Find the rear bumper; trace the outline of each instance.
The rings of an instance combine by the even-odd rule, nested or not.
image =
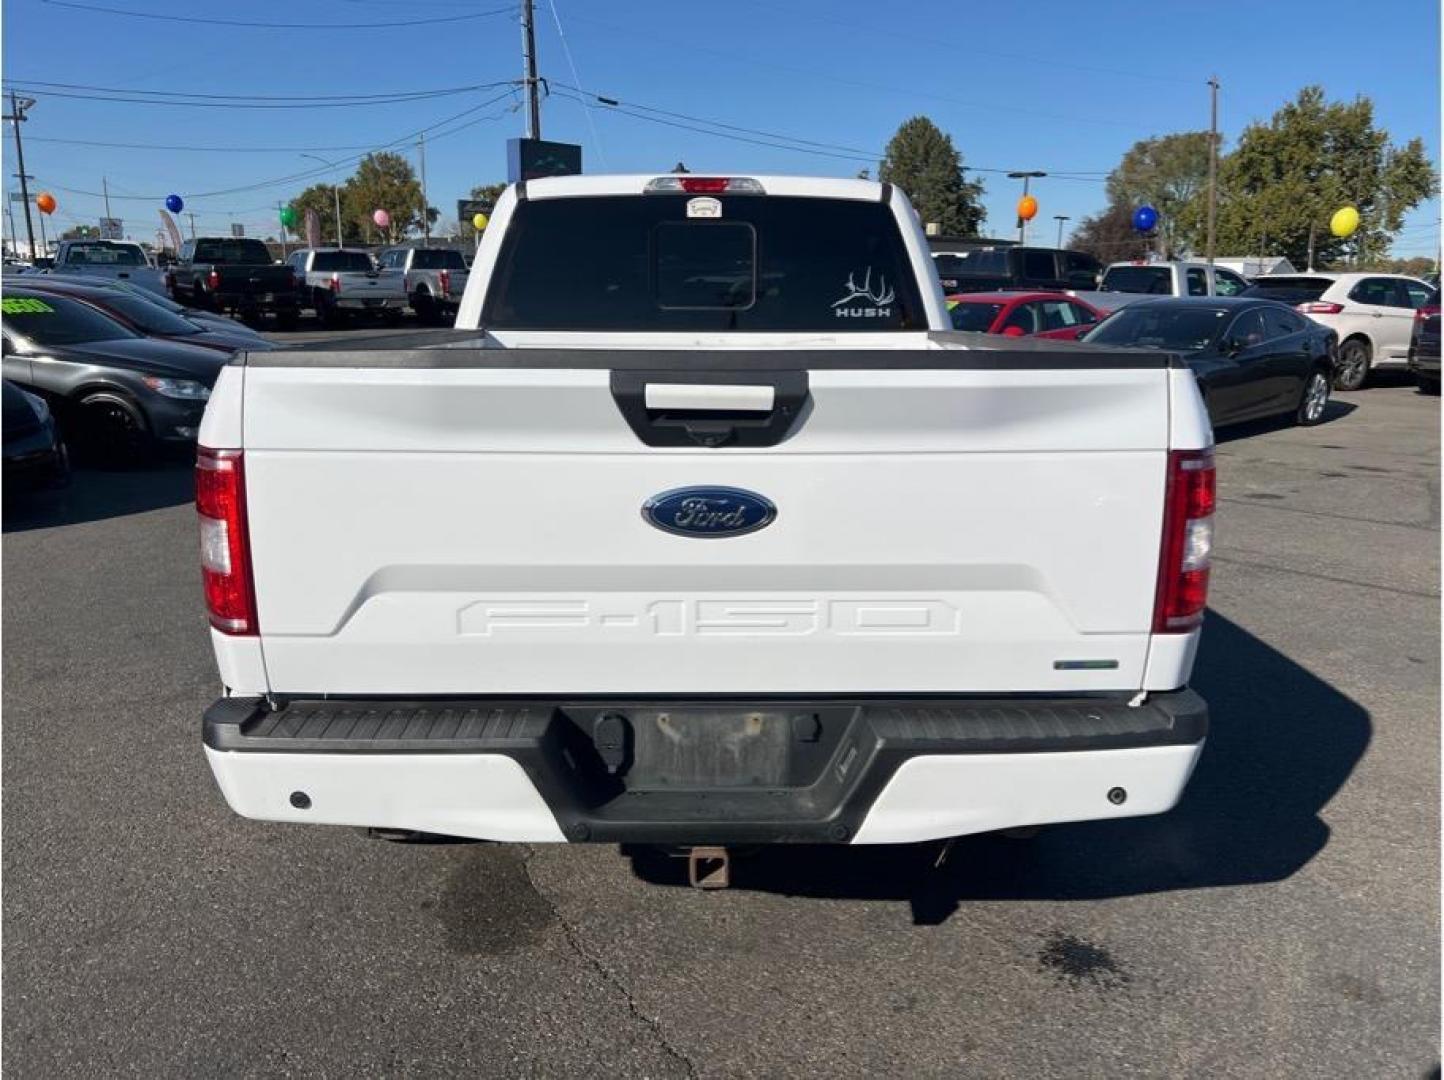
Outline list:
[[[1025,825],[1153,814],[1172,808],[1192,772],[1207,731],[1207,707],[1197,694],[1183,690],[1154,696],[1137,708],[1116,697],[986,699],[966,698],[686,701],[317,700],[292,702],[272,712],[257,698],[223,698],[206,711],[202,731],[209,763],[232,810],[254,819],[402,829],[500,841],[585,841],[678,844],[793,842],[909,843]],[[616,720],[626,719],[625,735],[616,739]]]

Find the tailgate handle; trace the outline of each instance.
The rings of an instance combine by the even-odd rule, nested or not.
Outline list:
[[[642,442],[649,446],[764,447],[777,445],[797,430],[810,408],[808,373],[804,370],[765,371],[728,371],[724,370],[651,372],[614,370],[611,374],[611,393],[624,419]]]
[[[771,413],[775,405],[776,391],[772,385],[734,385],[671,383],[649,383],[645,385],[644,404],[650,410],[684,411],[689,410],[734,411]]]

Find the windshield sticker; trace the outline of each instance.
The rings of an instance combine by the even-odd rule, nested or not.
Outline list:
[[[46,313],[54,313],[54,309],[49,305],[37,299],[23,298],[6,298],[0,301],[0,313],[7,314]]]
[[[718,219],[722,217],[722,205],[719,200],[709,197],[697,197],[689,200],[686,206],[686,217],[693,218]]]
[[[868,266],[861,286],[856,283],[855,274],[850,272],[845,286],[846,294],[832,305],[837,317],[850,318],[888,318],[893,314],[891,305],[895,298],[895,291],[887,285],[885,278],[881,273],[876,289],[871,285],[872,268]]]

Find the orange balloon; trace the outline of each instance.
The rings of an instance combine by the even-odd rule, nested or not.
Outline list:
[[[53,213],[57,206],[57,202],[53,195],[47,192],[42,192],[36,198],[36,204],[38,209],[43,213],[48,215]]]
[[[1038,205],[1036,198],[1031,195],[1025,195],[1018,201],[1017,210],[1018,217],[1025,221],[1030,221],[1037,215]]]

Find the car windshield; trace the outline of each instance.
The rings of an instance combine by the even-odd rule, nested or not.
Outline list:
[[[142,249],[137,245],[102,243],[92,244],[72,244],[68,249],[66,256],[66,264],[100,266],[144,267],[148,265]]]
[[[1099,287],[1101,291],[1162,295],[1172,294],[1172,269],[1165,266],[1111,266],[1105,273]]]
[[[21,293],[10,291],[0,302],[0,314],[6,327],[40,346],[61,347],[109,340],[137,338],[141,336],[110,317],[87,305],[66,297],[29,292]]]
[[[1188,352],[1204,349],[1217,339],[1228,321],[1229,310],[1188,304],[1184,306],[1166,304],[1134,304],[1121,309],[1101,322],[1085,339],[1090,344],[1115,345]]]
[[[468,268],[461,252],[451,249],[418,249],[413,252],[411,265],[413,269],[424,270],[442,269],[455,270],[464,270]]]
[[[1291,303],[1316,300],[1335,283],[1331,279],[1300,276],[1268,276],[1254,279],[1247,291],[1247,295],[1280,300]]]
[[[934,259],[940,276],[950,277],[969,276],[1005,276],[1009,273],[1007,253],[1005,249],[978,249],[969,251],[942,253],[935,255]]]
[[[999,303],[983,303],[962,301],[954,303],[951,307],[950,314],[953,330],[986,332],[991,326],[1004,306]]]
[[[313,256],[311,272],[371,272],[374,268],[369,255],[364,252],[354,251],[318,251]]]

